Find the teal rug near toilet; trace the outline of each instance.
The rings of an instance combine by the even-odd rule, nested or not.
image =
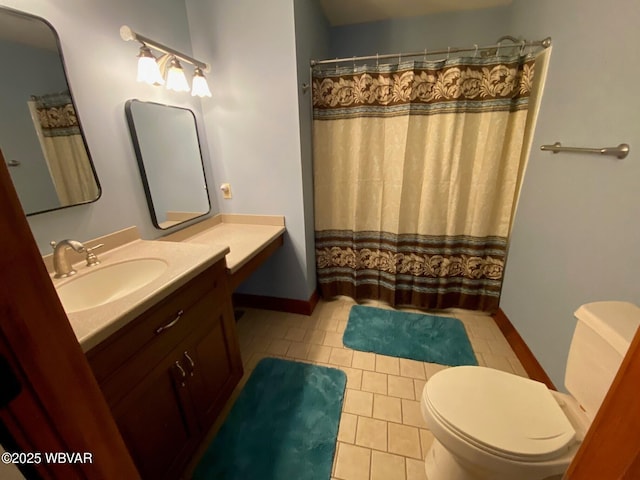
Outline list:
[[[283,480],[287,479],[329,480],[336,446],[338,428],[347,376],[341,370],[308,364],[272,358],[267,358],[258,363],[217,435],[202,458],[193,475],[194,480]]]
[[[478,365],[477,361],[464,327],[460,320],[453,318],[422,314],[409,313],[356,305],[351,308],[343,340],[344,345],[355,350],[370,352],[386,355],[452,366],[469,365]]]

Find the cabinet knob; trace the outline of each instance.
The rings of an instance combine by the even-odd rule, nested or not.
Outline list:
[[[194,376],[195,364],[194,362],[187,352],[186,350],[183,354],[183,355],[189,363],[190,367],[190,376]]]

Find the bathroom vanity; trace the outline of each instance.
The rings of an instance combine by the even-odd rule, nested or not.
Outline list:
[[[98,252],[101,264],[96,267],[84,266],[82,254],[71,251],[67,252],[78,273],[70,278],[52,279],[75,334],[83,349],[127,447],[142,477],[151,479],[178,478],[210,429],[242,376],[243,372],[237,337],[231,293],[240,283],[283,244],[284,217],[219,215],[155,241],[140,240],[135,227],[87,242],[84,247],[93,248],[100,243],[104,245]],[[144,270],[146,264],[154,265],[154,273],[147,275]],[[68,299],[61,293],[69,286],[73,295]],[[46,256],[45,263],[51,271],[51,256]],[[137,284],[128,277],[142,277]],[[110,270],[127,274],[104,274]],[[164,265],[157,269],[157,261]],[[127,270],[126,264],[135,265]]]
[[[143,478],[177,478],[224,405],[242,375],[242,366],[237,341],[230,294],[228,290],[224,259],[220,260],[176,291],[162,300],[87,353],[88,360],[101,387],[127,446]]]

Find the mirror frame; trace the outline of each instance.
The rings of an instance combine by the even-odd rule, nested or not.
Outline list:
[[[31,216],[60,210],[93,203],[100,199],[103,191],[87,141],[83,126],[82,125],[81,118],[69,80],[68,70],[65,61],[60,38],[57,31],[49,21],[41,17],[12,8],[0,5],[0,14],[3,10],[9,13],[18,16],[42,22],[50,29],[55,39],[58,54],[64,74],[73,107],[75,111],[78,128],[80,132],[89,163],[97,188],[97,195],[95,199],[77,203],[31,212],[24,212],[27,217]]]
[[[189,108],[173,105],[136,99],[130,99],[125,104],[125,113],[135,154],[141,177],[148,206],[152,222],[155,228],[165,231],[207,215],[211,212],[211,199],[209,193],[209,187],[206,176],[199,133],[195,113]],[[152,196],[147,174],[139,141],[139,129],[136,128],[131,107],[134,102],[149,104],[165,107],[173,108],[185,111],[189,113],[193,119],[201,168],[204,182],[208,209],[200,215],[195,216],[166,227],[160,226]]]

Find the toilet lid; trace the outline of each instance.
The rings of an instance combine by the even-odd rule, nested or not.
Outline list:
[[[423,400],[437,418],[458,434],[477,446],[501,456],[518,459],[543,460],[554,457],[570,443],[576,435],[575,430],[546,386],[542,383],[490,368],[463,366],[442,370],[429,379],[423,392]]]

